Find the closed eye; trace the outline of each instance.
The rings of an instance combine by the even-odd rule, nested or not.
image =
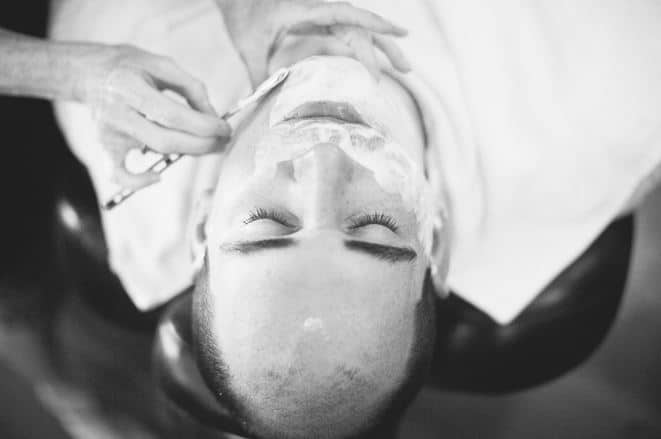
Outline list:
[[[246,225],[257,221],[264,220],[270,220],[280,224],[286,227],[296,227],[296,225],[292,223],[286,214],[282,212],[272,209],[256,208],[251,210],[248,215],[242,222]]]
[[[353,230],[370,225],[380,225],[385,227],[396,233],[399,227],[394,218],[386,214],[378,212],[371,213],[366,213],[355,216],[349,218],[349,230]]]

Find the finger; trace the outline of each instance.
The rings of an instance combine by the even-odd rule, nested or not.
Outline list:
[[[215,110],[211,105],[207,89],[203,82],[195,78],[175,63],[172,59],[165,57],[158,57],[155,67],[154,74],[159,83],[158,85],[176,92],[187,100],[191,107],[206,114],[214,116],[218,116]]]
[[[162,126],[148,120],[136,112],[129,109],[117,118],[115,122],[117,127],[128,136],[139,141],[140,143],[145,144],[150,148],[162,154],[177,154],[200,155],[221,151],[225,144],[227,139],[220,139],[217,137],[200,137]]]
[[[328,35],[332,35],[331,26],[321,26],[317,24],[309,22],[305,22],[296,24],[295,27],[288,29],[287,34],[294,35],[304,35],[308,36],[315,35],[319,36]]]
[[[370,35],[367,31],[353,27],[341,26],[332,26],[333,33],[345,43],[349,47],[353,50],[356,58],[365,66],[375,79],[379,80],[381,75],[380,70],[375,51]]]
[[[411,65],[401,49],[395,42],[388,38],[380,35],[373,35],[372,38],[375,45],[377,47],[384,53],[394,68],[403,73],[411,72]]]
[[[139,96],[134,108],[151,120],[165,127],[185,132],[200,137],[229,137],[230,128],[227,122],[217,117],[199,112],[168,97],[145,82],[137,87],[135,91]]]
[[[324,55],[354,57],[355,55],[352,49],[334,36],[316,36],[296,37],[290,36],[277,51],[273,55],[269,63],[269,71],[274,72],[279,68],[291,66],[297,62],[312,56]]]
[[[349,3],[345,2],[333,2],[308,5],[310,4],[300,4],[298,8],[290,8],[285,19],[284,27],[295,30],[299,26],[309,26],[310,23],[320,26],[343,25],[355,26],[378,33],[389,34],[399,36],[404,36],[408,33],[407,30],[372,12],[367,10],[355,7]]]
[[[131,139],[124,142],[117,136],[116,143],[107,145],[113,167],[111,177],[114,182],[125,189],[137,190],[144,187],[154,184],[160,180],[159,174],[152,172],[134,173],[129,171],[126,166],[126,157],[129,150],[133,149],[133,142]]]
[[[299,61],[312,56],[326,55],[343,56],[353,56],[353,51],[335,37],[320,37],[313,36],[298,39],[295,42],[283,45],[278,51],[274,53],[269,62],[269,72],[274,72],[280,68],[291,66]],[[320,41],[323,39],[328,41]]]
[[[137,174],[128,171],[122,162],[115,162],[113,169],[112,177],[113,182],[123,188],[135,191],[154,184],[160,181],[160,175],[153,172],[146,172]]]

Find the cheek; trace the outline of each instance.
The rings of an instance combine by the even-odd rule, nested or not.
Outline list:
[[[235,184],[240,184],[254,173],[254,148],[242,145],[237,145],[237,148],[229,155],[222,159],[222,165],[219,172],[218,189],[227,190],[231,191],[238,186]]]
[[[224,191],[232,191],[239,187],[250,176],[254,174],[255,164],[255,146],[259,141],[267,132],[266,121],[267,117],[263,102],[257,107],[256,112],[238,126],[233,133],[233,141],[226,151],[223,155],[219,173],[218,188]]]

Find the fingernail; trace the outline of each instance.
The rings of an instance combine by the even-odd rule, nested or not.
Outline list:
[[[393,29],[398,36],[404,36],[408,35],[409,31],[405,28],[391,22]]]

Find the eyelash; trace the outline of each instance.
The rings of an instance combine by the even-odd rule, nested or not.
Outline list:
[[[270,209],[258,208],[254,208],[249,214],[247,218],[243,220],[243,224],[248,224],[260,220],[265,219],[269,219],[289,227],[294,227],[283,214],[277,211]]]
[[[362,214],[356,217],[351,219],[351,224],[349,228],[354,229],[365,226],[375,224],[381,225],[389,229],[394,232],[397,232],[398,228],[398,223],[390,216],[382,213],[376,212],[366,214]]]
[[[396,233],[399,227],[396,221],[391,216],[378,212],[374,212],[372,213],[362,214],[350,219],[350,224],[349,229],[353,230],[364,226],[376,224],[383,226]],[[242,221],[246,225],[255,221],[266,219],[272,220],[288,227],[294,227],[284,215],[276,210],[260,208],[254,208],[249,214],[247,218]]]

